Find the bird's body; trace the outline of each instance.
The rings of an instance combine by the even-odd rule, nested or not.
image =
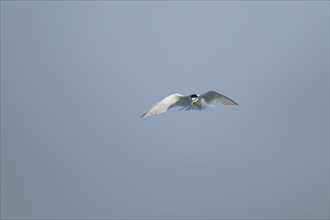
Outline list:
[[[145,112],[141,117],[149,116],[152,115],[162,113],[167,111],[173,107],[182,107],[181,110],[202,110],[212,106],[221,105],[239,105],[229,98],[219,93],[212,91],[200,95],[194,94],[188,96],[184,96],[180,94],[173,94],[165,98],[154,105]]]

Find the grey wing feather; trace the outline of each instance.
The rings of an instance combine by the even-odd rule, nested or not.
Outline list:
[[[141,117],[150,116],[150,115],[159,114],[167,111],[173,107],[179,106],[184,107],[185,107],[190,104],[189,99],[187,96],[185,96],[178,94],[173,94],[169,96],[160,101],[148,109]]]
[[[210,91],[201,95],[200,96],[200,97],[203,101],[205,103],[208,105],[220,105],[218,104],[227,105],[239,105],[236,102],[229,98],[219,93],[212,91]]]

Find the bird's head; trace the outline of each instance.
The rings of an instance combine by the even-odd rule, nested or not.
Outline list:
[[[191,106],[192,105],[196,102],[197,102],[198,98],[198,95],[194,94],[190,95]]]

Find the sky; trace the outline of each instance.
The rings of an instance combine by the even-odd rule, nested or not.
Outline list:
[[[214,218],[218,219],[231,218],[291,218],[306,219],[329,218],[329,1],[81,1],[1,1],[1,218],[61,219],[68,218],[103,218],[107,219],[124,218]],[[203,93],[210,90],[217,91],[233,99],[240,106],[222,106],[202,111],[180,111],[174,109],[162,114],[145,118],[139,118],[150,106],[174,92],[186,95]]]

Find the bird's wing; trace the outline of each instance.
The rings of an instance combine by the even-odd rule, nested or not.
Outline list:
[[[185,107],[188,105],[190,105],[189,98],[186,96],[185,96],[178,94],[173,94],[169,96],[160,101],[147,110],[141,117],[143,117],[161,113],[165,112],[171,108],[177,106]]]
[[[229,98],[219,93],[213,91],[209,91],[199,96],[205,104],[210,105],[221,105],[219,104],[226,105],[239,105],[236,102]]]

